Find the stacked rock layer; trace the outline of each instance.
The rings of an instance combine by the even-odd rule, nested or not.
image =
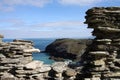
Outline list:
[[[28,71],[29,73],[30,71],[31,70],[27,70],[27,71],[24,69],[25,65],[31,62],[32,62],[32,52],[37,52],[41,51],[39,49],[35,49],[33,46],[33,43],[31,41],[19,40],[14,40],[13,42],[5,43],[6,42],[1,42],[0,45],[0,76],[1,80],[5,80],[7,76],[8,79],[12,78],[15,79],[15,77],[18,78],[22,78],[28,76],[25,74],[21,74],[23,75],[19,74],[23,72],[24,73]]]
[[[82,77],[87,79],[88,78],[99,80],[107,80],[116,79],[120,79],[120,7],[105,7],[107,8],[101,7],[96,7],[91,9],[90,9],[86,12],[87,16],[86,17],[85,16],[86,20],[85,24],[86,23],[88,24],[88,28],[90,28],[94,29],[93,34],[96,37],[91,45],[89,45],[86,51],[82,57],[83,63],[84,61],[84,66],[81,72],[82,73]]]
[[[3,38],[1,35],[0,40],[1,38],[0,47],[0,80],[73,80],[77,77],[75,77],[77,73],[76,70],[69,67],[68,66],[68,62],[56,62],[51,65],[46,64],[45,65],[43,61],[33,60],[32,57],[32,53],[35,52],[40,52],[40,50],[33,47],[33,43],[32,41],[22,40],[13,40],[13,42],[2,42],[2,38]]]

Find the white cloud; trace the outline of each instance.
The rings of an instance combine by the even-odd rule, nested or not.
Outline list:
[[[13,11],[15,9],[13,7],[9,6],[3,6],[3,3],[0,3],[0,11],[9,12],[9,11]]]
[[[0,19],[0,24],[1,22],[4,23],[2,22],[6,23],[19,24],[23,24],[25,22],[23,20],[19,19]]]
[[[59,2],[60,3],[64,5],[74,5],[83,6],[92,5],[102,1],[103,0],[58,0]]]
[[[0,5],[0,10],[3,11],[12,11],[16,8],[14,7],[19,5],[20,6],[31,6],[38,7],[42,7],[47,4],[53,1],[51,0],[1,0]]]
[[[46,27],[60,27],[64,26],[65,27],[69,27],[73,26],[71,27],[76,26],[83,26],[85,24],[83,22],[77,21],[59,21],[55,22],[51,22],[39,24],[38,24],[34,26],[38,26],[39,28],[39,26]]]
[[[33,30],[40,31],[54,31],[55,30],[57,31],[68,30],[66,31],[71,30],[79,30],[84,28],[84,25],[86,28],[86,26],[83,22],[77,21],[58,21],[54,22],[42,23],[30,25],[31,27],[34,26]]]
[[[41,7],[50,2],[52,1],[50,0],[3,0],[3,3],[9,5],[13,5],[11,6],[16,5],[27,5],[32,6]]]
[[[68,30],[60,31],[55,31],[57,30],[51,31],[37,31],[23,30],[0,30],[1,33],[0,34],[3,34],[5,38],[15,38],[13,39],[18,38],[16,39],[21,38],[88,38],[92,36],[90,33],[91,33],[91,30],[85,29],[87,30],[76,30],[78,31],[74,30],[76,31],[72,30],[66,31]]]
[[[77,21],[60,21],[54,22],[42,23],[38,24],[36,23],[32,24],[32,25],[23,21],[19,19],[3,19],[5,20],[0,20],[1,28],[0,33],[6,36],[4,37],[7,38],[33,38],[35,37],[40,38],[38,37],[45,38],[60,37],[85,37],[83,36],[88,37],[92,35],[90,34],[91,30],[87,29],[87,27],[84,23],[83,25],[83,22]],[[1,23],[6,23],[8,24],[7,26],[4,26],[4,24],[2,25]],[[12,24],[10,26],[8,23]],[[78,35],[79,34],[81,35]]]
[[[21,29],[21,30],[25,29],[29,29],[30,30],[29,28],[33,29],[31,30],[40,31],[53,31],[55,29],[59,31],[60,30],[77,30],[83,28],[85,26],[86,26],[83,22],[79,21],[57,21],[53,22],[41,23],[33,23],[35,24],[28,23],[25,21],[20,19],[16,19],[12,18],[14,19],[0,19],[0,25],[1,23],[0,28],[1,26],[4,30],[4,28],[7,29],[5,28],[12,29]]]

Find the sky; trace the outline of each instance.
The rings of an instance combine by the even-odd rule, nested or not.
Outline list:
[[[120,8],[120,0],[0,0],[0,34],[4,35],[4,38],[89,38],[93,36],[91,35],[92,29],[88,29],[87,26],[87,24],[84,24],[85,20],[85,12],[89,9],[93,7],[104,7],[119,6]]]

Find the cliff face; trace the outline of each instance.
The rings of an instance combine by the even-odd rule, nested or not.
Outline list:
[[[103,80],[115,80],[120,79],[120,59],[119,55],[120,51],[120,18],[120,7],[105,7],[107,8],[101,7],[98,7],[90,9],[85,13],[87,14],[85,18],[86,18],[86,23],[88,24],[88,28],[92,28],[95,30],[92,32],[95,37],[96,35],[96,37],[91,45],[88,46],[86,51],[83,55],[82,58],[84,66],[83,67],[81,71],[82,74],[81,75],[82,78],[85,79],[90,78],[88,79]]]
[[[46,52],[48,52],[51,56],[63,58],[68,59],[74,59],[72,60],[80,58],[81,55],[85,52],[86,46],[86,45],[90,44],[91,40],[83,39],[58,39],[46,47]]]

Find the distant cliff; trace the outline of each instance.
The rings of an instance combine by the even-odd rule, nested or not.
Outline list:
[[[70,59],[74,60],[80,58],[80,57],[84,52],[86,48],[86,44],[87,46],[89,44],[93,41],[89,39],[58,39],[56,40],[52,43],[46,47],[46,52],[48,52],[52,57],[56,58],[60,59],[58,58]]]

